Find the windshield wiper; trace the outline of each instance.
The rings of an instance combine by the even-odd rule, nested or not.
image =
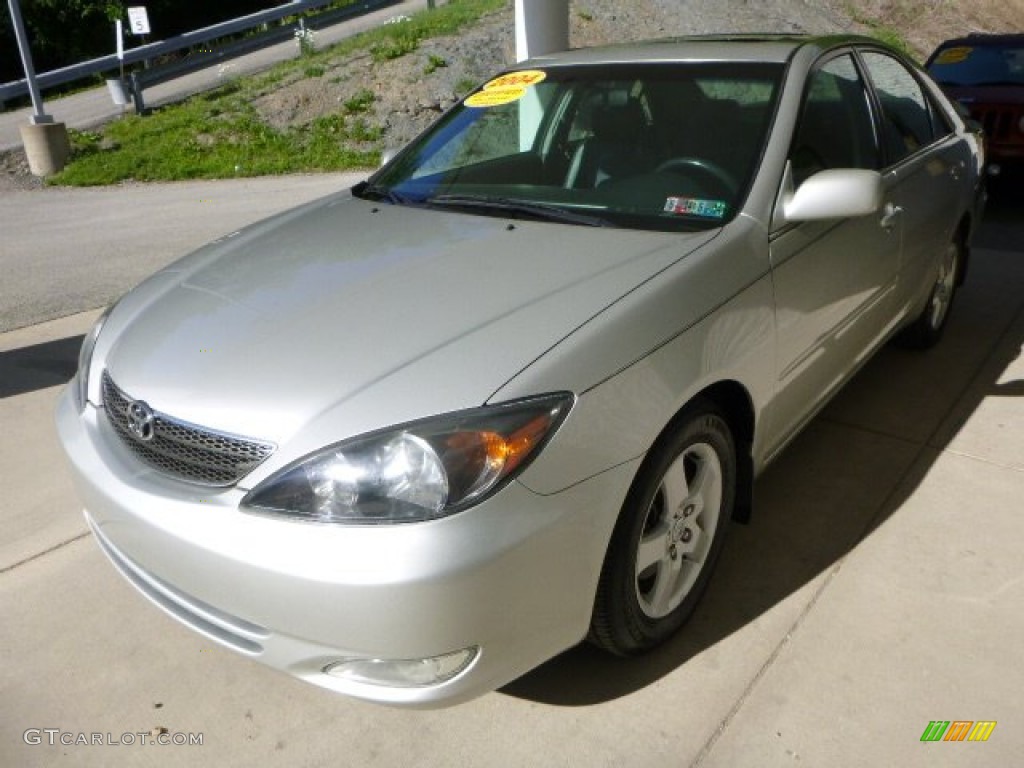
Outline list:
[[[392,188],[381,185],[371,185],[364,181],[352,187],[352,191],[354,195],[362,199],[387,202],[396,205],[407,205],[416,202],[412,199],[404,195],[393,190]]]
[[[497,196],[482,196],[451,194],[445,194],[428,198],[423,200],[424,204],[503,213],[518,214],[545,221],[552,221],[597,227],[614,226],[608,221],[600,217],[568,210],[552,204]]]

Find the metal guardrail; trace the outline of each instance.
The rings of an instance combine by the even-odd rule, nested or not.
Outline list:
[[[36,82],[41,90],[66,83],[84,79],[98,73],[118,70],[121,65],[147,61],[159,56],[198,46],[210,41],[240,33],[284,18],[331,5],[335,0],[295,0],[284,5],[182,34],[167,40],[148,44],[124,51],[123,60],[112,54],[36,75]],[[217,57],[216,52],[202,57],[206,63],[199,65],[199,58],[194,66],[162,79],[143,80],[144,85],[152,85],[190,71],[195,71],[223,60],[273,44],[293,34],[297,23],[270,30],[254,37],[258,42],[245,47],[246,39],[224,46],[225,55]],[[400,0],[361,0],[347,6],[303,19],[307,27],[318,28],[395,4]],[[0,104],[29,92],[27,80],[23,79],[0,84]]]
[[[365,0],[351,5],[323,12],[288,24],[277,26],[262,33],[229,43],[210,51],[192,55],[181,60],[132,72],[125,86],[133,101],[136,113],[141,114],[146,110],[143,91],[147,88],[269,46],[293,38],[296,30],[301,28],[318,29],[361,16],[378,9],[397,4],[401,0]]]

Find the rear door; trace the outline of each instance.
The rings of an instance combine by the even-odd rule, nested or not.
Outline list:
[[[894,57],[880,51],[869,50],[860,53],[876,95],[881,122],[881,137],[895,205],[903,226],[903,249],[900,266],[897,308],[901,314],[916,312],[930,291],[935,279],[939,256],[953,237],[960,221],[952,213],[961,210],[966,186],[970,186],[967,148],[954,132],[949,121],[908,67]]]

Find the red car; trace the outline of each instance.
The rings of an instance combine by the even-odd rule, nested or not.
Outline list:
[[[1024,165],[1024,34],[973,34],[968,36],[944,41],[927,60],[925,67],[951,98],[960,103],[974,120],[984,128],[990,172],[999,173],[1006,164]]]

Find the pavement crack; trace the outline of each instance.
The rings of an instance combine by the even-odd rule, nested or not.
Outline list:
[[[816,605],[818,601],[842,567],[845,561],[845,556],[834,564],[808,602],[783,637],[752,678],[691,764],[691,768],[699,768],[711,752],[719,739],[743,707],[765,675],[791,641],[793,636]]]
[[[44,550],[7,566],[0,567],[0,575],[10,572],[22,566],[37,560],[45,556],[83,539],[89,537],[89,531],[85,532],[54,545]]]

